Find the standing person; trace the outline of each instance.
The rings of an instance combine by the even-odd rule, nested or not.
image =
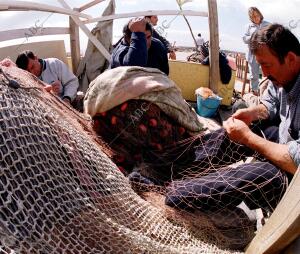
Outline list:
[[[176,60],[176,54],[172,46],[168,40],[164,37],[162,36],[153,28],[153,37],[159,40],[163,43],[166,48],[168,53],[169,53],[169,58],[173,60]],[[158,21],[158,17],[155,15],[151,16],[145,16],[145,18],[153,27],[156,26]]]
[[[60,60],[56,58],[51,58],[41,59],[36,56],[32,51],[26,50],[18,55],[16,60],[16,64],[18,67],[31,73],[37,77],[41,80],[48,84],[45,88],[48,92],[52,91],[56,94],[65,102],[69,104],[76,98],[77,92],[79,85],[78,79],[69,69],[65,63]]]
[[[136,66],[156,68],[169,75],[169,69],[167,53],[166,49],[160,40],[156,39],[152,37],[152,26],[143,18],[136,18],[129,21],[129,23],[124,26],[123,31],[124,37],[112,52],[111,59],[110,68],[112,69],[121,66]]]
[[[249,7],[248,12],[249,18],[251,22],[247,27],[246,32],[243,38],[244,43],[248,45],[248,47],[249,47],[250,39],[253,33],[258,30],[270,24],[269,22],[263,20],[264,18],[262,14],[257,7]],[[248,56],[247,58],[249,67],[251,86],[251,90],[254,95],[258,95],[258,90],[259,90],[258,86],[259,82],[259,65],[256,60],[254,56],[251,52],[249,48]]]
[[[226,207],[235,207],[243,200],[251,209],[262,208],[274,209],[280,200],[287,186],[286,176],[290,180],[300,166],[300,45],[296,36],[289,30],[278,24],[272,24],[255,32],[251,38],[250,43],[251,54],[255,55],[257,61],[261,64],[263,73],[273,83],[268,88],[259,105],[245,109],[240,109],[230,118],[224,122],[224,128],[201,137],[201,141],[195,152],[197,161],[202,162],[202,168],[206,169],[215,165],[216,170],[201,177],[173,182],[169,189],[166,204],[183,208],[188,207],[207,210],[212,209],[220,209]],[[269,127],[264,130],[265,139],[250,128],[251,123],[261,120],[268,120]],[[240,160],[244,156],[253,156],[254,152],[258,153],[257,161],[253,163],[246,163],[233,168],[225,166]],[[271,121],[277,119],[281,122],[278,126],[270,126]]]
[[[197,47],[198,51],[200,47],[204,44],[204,40],[201,36],[201,32],[200,34],[199,32],[198,37],[196,40]]]

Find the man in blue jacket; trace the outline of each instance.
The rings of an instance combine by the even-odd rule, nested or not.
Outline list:
[[[152,37],[152,26],[143,18],[136,18],[131,20],[126,24],[123,30],[124,37],[112,52],[110,68],[115,68],[121,66],[136,66],[156,68],[169,75],[169,67],[168,62],[167,51],[163,44],[158,40]]]

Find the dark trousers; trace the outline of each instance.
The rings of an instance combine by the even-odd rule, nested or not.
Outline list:
[[[202,169],[208,169],[198,176],[185,178],[181,180],[173,181],[167,188],[166,204],[175,207],[183,209],[195,209],[215,211],[219,210],[225,207],[232,208],[244,201],[250,209],[260,208],[267,208],[272,210],[277,205],[285,191],[288,183],[286,174],[269,162],[265,160],[262,156],[248,148],[230,141],[224,130],[221,129],[199,138],[199,144],[195,151],[196,157],[196,161]],[[268,139],[274,141],[278,141],[278,127],[265,128],[262,135]],[[235,168],[229,167],[229,165],[247,157],[245,156],[253,156],[257,158],[258,162],[239,165]],[[255,132],[260,132],[260,130],[255,130]]]

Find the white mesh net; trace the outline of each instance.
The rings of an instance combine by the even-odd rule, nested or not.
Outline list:
[[[0,229],[1,253],[207,253],[239,253],[234,250],[243,248],[253,236],[254,230],[253,222],[240,210],[222,208],[208,213],[198,210],[191,212],[165,206],[164,201],[167,190],[161,186],[146,185],[147,192],[136,194],[127,178],[121,173],[109,157],[110,151],[96,136],[91,127],[91,123],[73,110],[69,109],[53,96],[36,89],[9,88],[5,79],[0,75],[0,210],[1,224]],[[38,80],[16,68],[4,68],[9,77],[16,79],[24,87],[42,87]],[[136,183],[135,187],[139,193],[145,185]]]

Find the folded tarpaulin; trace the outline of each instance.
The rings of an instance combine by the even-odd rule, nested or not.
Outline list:
[[[172,80],[166,75],[157,69],[149,68],[137,67],[120,67],[106,71],[100,75],[91,83],[84,99],[84,112],[92,116],[92,117],[99,113],[105,112],[131,99],[139,99],[151,102],[156,105],[165,113],[185,128],[190,132],[198,132],[203,130],[203,126],[195,112],[183,98],[180,90]]]

